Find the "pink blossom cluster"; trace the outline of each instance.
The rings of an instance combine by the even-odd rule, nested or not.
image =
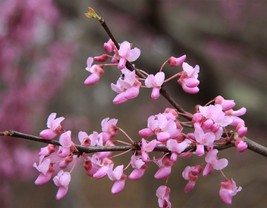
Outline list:
[[[48,182],[53,177],[54,184],[59,187],[56,198],[61,199],[66,195],[71,178],[70,174],[73,170],[77,160],[82,160],[83,166],[88,176],[97,179],[106,177],[114,182],[111,191],[114,195],[120,192],[125,188],[126,179],[135,180],[142,178],[151,163],[159,167],[153,177],[158,180],[165,179],[165,184],[159,186],[156,192],[159,207],[171,207],[170,197],[171,189],[167,186],[168,178],[173,171],[174,164],[181,159],[194,156],[203,157],[203,163],[185,167],[181,175],[187,182],[183,191],[188,192],[193,190],[201,175],[205,177],[217,171],[222,174],[224,180],[220,184],[219,197],[227,204],[232,204],[232,199],[242,188],[236,185],[235,180],[227,178],[222,170],[228,166],[228,159],[219,157],[217,146],[223,144],[234,144],[240,153],[248,148],[244,139],[247,129],[244,121],[239,117],[247,113],[245,108],[234,110],[236,103],[232,100],[226,100],[222,96],[218,96],[204,106],[197,105],[193,114],[186,112],[180,112],[179,109],[167,108],[161,113],[149,116],[147,120],[147,126],[139,131],[140,140],[135,141],[117,126],[117,119],[104,119],[101,123],[102,131],[89,134],[85,132],[79,132],[78,137],[80,144],[76,145],[72,140],[71,131],[65,131],[61,124],[63,117],[56,118],[55,112],[49,115],[47,123],[47,128],[39,133],[43,140],[51,140],[59,136],[59,146],[57,150],[55,145],[49,145],[41,149],[39,153],[39,163],[33,166],[41,173],[34,183],[41,184]],[[199,66],[192,67],[185,61],[186,55],[177,58],[171,57],[164,63],[156,74],[148,74],[132,65],[134,70],[128,65],[140,56],[140,49],[132,47],[130,43],[124,40],[118,49],[111,39],[103,45],[107,54],[88,58],[86,70],[91,73],[84,83],[86,85],[92,85],[99,82],[104,73],[104,67],[117,67],[121,74],[115,85],[111,83],[111,87],[117,94],[113,100],[113,104],[120,104],[137,97],[141,87],[152,88],[151,99],[158,99],[160,95],[163,84],[174,78],[179,77],[177,81],[185,92],[193,94],[199,92],[198,81]],[[129,159],[130,163],[126,167],[122,164],[116,165],[113,159],[113,152],[104,148],[115,148],[119,140],[114,140],[119,130],[130,140],[129,147],[133,153]],[[163,69],[167,64],[172,67],[182,66],[183,70],[166,79]],[[86,147],[101,147],[102,151],[89,153],[79,150],[79,146]],[[185,116],[187,122],[180,118]],[[110,59],[111,63],[103,63]],[[155,150],[162,154],[154,154]],[[92,64],[95,62],[102,62],[99,64]]]
[[[191,94],[196,94],[199,90],[198,86],[199,84],[198,75],[199,71],[199,67],[197,64],[194,68],[185,62],[186,56],[184,55],[178,58],[170,57],[161,67],[159,71],[155,74],[146,74],[146,72],[142,72],[146,75],[146,79],[138,77],[135,70],[131,71],[127,68],[127,62],[131,63],[137,60],[140,56],[141,52],[139,48],[132,48],[131,44],[127,41],[121,42],[119,49],[115,46],[112,40],[108,40],[104,45],[104,48],[107,54],[103,54],[99,56],[91,57],[87,58],[87,66],[85,69],[91,73],[84,82],[85,85],[90,86],[95,84],[99,82],[101,78],[104,74],[104,67],[116,66],[120,71],[121,75],[115,84],[112,83],[111,86],[112,90],[117,93],[117,94],[113,101],[114,104],[120,104],[137,97],[139,95],[140,87],[152,88],[151,99],[158,99],[160,96],[160,92],[161,86],[165,83],[178,76],[179,76],[177,83],[181,85],[184,91]],[[166,79],[165,74],[162,70],[167,63],[172,67],[182,66],[182,71],[177,73],[171,77]],[[110,59],[110,63],[102,63],[108,61],[106,60]],[[95,60],[95,62],[100,62],[100,64],[93,64]],[[108,54],[113,53],[113,56]],[[142,82],[144,83],[142,86]]]
[[[46,183],[53,177],[54,184],[59,187],[56,198],[61,200],[67,193],[69,184],[71,180],[71,174],[78,160],[82,160],[83,166],[88,176],[97,179],[107,177],[114,183],[110,191],[114,194],[121,192],[125,186],[126,179],[135,180],[142,178],[150,163],[154,163],[158,166],[158,170],[154,175],[155,179],[166,179],[170,176],[173,167],[179,158],[187,158],[195,155],[205,157],[205,165],[201,164],[193,166],[187,166],[182,173],[182,177],[187,181],[184,191],[189,192],[193,190],[200,175],[205,177],[217,170],[221,172],[228,164],[228,160],[224,158],[218,158],[218,151],[216,148],[216,142],[223,142],[231,137],[226,130],[227,126],[234,127],[232,133],[244,144],[240,146],[246,146],[246,144],[242,137],[244,136],[247,130],[242,119],[238,117],[244,114],[245,110],[239,110],[235,111],[232,109],[235,105],[233,101],[226,100],[219,96],[213,100],[214,104],[210,104],[206,106],[198,106],[194,115],[188,114],[192,119],[191,122],[193,127],[192,132],[183,133],[183,123],[179,118],[179,114],[174,108],[166,108],[164,112],[149,117],[147,121],[147,127],[139,131],[140,141],[131,144],[136,147],[134,154],[130,157],[130,165],[133,169],[127,174],[123,164],[116,166],[112,158],[113,153],[110,151],[102,151],[91,154],[79,151],[72,138],[71,131],[65,131],[60,123],[65,119],[62,117],[56,118],[56,113],[51,113],[48,118],[47,123],[47,129],[40,132],[40,136],[46,140],[51,140],[58,136],[60,147],[50,144],[40,150],[39,155],[39,163],[34,163],[34,166],[40,173],[35,182],[38,185]],[[117,125],[118,120],[106,118],[101,121],[102,133],[94,131],[90,134],[81,131],[77,134],[80,146],[89,147],[114,147],[116,143],[115,137],[120,129]],[[236,195],[242,188],[237,186],[233,179],[229,179],[223,174],[222,174],[225,179],[221,184],[219,194],[222,200],[228,204],[232,204],[232,197]],[[159,207],[171,207],[170,196],[170,188],[165,185],[160,185],[156,192],[158,199]],[[151,157],[152,152],[157,148],[164,148],[163,155],[157,158],[155,156]],[[240,151],[240,147],[236,144],[237,149]],[[247,148],[242,147],[241,152]],[[226,103],[231,104],[230,106],[224,104]]]
[[[42,185],[53,179],[54,184],[59,187],[56,197],[58,199],[63,198],[67,193],[69,184],[71,180],[71,174],[78,160],[81,160],[88,176],[98,179],[108,176],[109,179],[115,182],[111,190],[113,194],[119,193],[124,188],[126,176],[123,172],[123,164],[116,167],[111,159],[111,152],[100,152],[90,155],[79,151],[73,141],[71,131],[64,131],[61,123],[64,119],[64,117],[56,118],[56,113],[51,113],[48,118],[47,123],[47,129],[40,132],[41,138],[45,140],[52,140],[58,135],[60,147],[53,144],[49,144],[45,147],[41,148],[39,152],[39,162],[32,164],[40,173],[35,182],[36,185]],[[104,118],[101,123],[102,130],[101,134],[95,131],[89,135],[85,132],[81,131],[78,134],[78,138],[80,145],[85,147],[92,146],[96,146],[107,147],[115,145],[111,138],[117,135],[117,119]]]
[[[134,169],[129,176],[130,179],[138,179],[142,177],[146,171],[148,162],[153,162],[158,166],[158,170],[154,176],[157,179],[167,178],[171,174],[172,168],[178,158],[189,157],[193,155],[201,156],[205,157],[206,165],[187,166],[183,172],[183,178],[188,181],[184,192],[190,192],[194,187],[200,174],[207,176],[216,170],[221,172],[228,164],[228,160],[224,158],[219,159],[216,145],[222,142],[227,143],[233,140],[237,150],[241,152],[247,149],[247,144],[243,138],[247,131],[246,123],[239,117],[246,113],[246,109],[242,108],[238,110],[233,109],[236,105],[233,100],[227,100],[220,96],[217,97],[204,106],[197,106],[194,114],[187,113],[187,117],[191,118],[190,124],[192,125],[193,131],[186,133],[183,132],[184,123],[178,119],[179,113],[174,109],[168,108],[162,113],[150,116],[147,121],[147,127],[139,131],[139,135],[143,138],[139,141],[140,149],[131,158],[131,164]],[[181,85],[183,90],[188,93],[194,94],[199,92],[199,83],[198,76],[200,68],[197,64],[194,68],[185,62],[186,54],[177,58],[172,56],[166,61],[165,61],[156,74],[149,74],[137,68],[133,65],[135,70],[131,71],[127,68],[127,62],[135,61],[139,57],[140,53],[138,48],[131,49],[131,45],[125,41],[121,44],[119,50],[111,40],[103,45],[107,53],[115,53],[111,57],[107,54],[89,59],[91,64],[92,60],[103,62],[111,58],[111,64],[98,64],[102,69],[107,66],[116,66],[122,73],[116,84],[111,84],[111,88],[118,94],[113,101],[114,104],[118,104],[123,103],[138,96],[140,87],[152,88],[151,99],[158,99],[160,96],[160,91],[163,84],[174,78],[178,77],[177,83]],[[233,196],[242,189],[234,185],[230,186],[222,185],[220,191],[220,196],[225,203],[231,203]],[[170,190],[165,186],[161,186],[157,192],[160,207],[170,207],[169,196]],[[163,69],[167,64],[172,67],[177,67],[182,66],[182,71],[177,73],[167,79]],[[150,154],[154,151],[156,147],[164,147],[168,149],[168,154],[164,154],[161,158],[155,158],[151,159]],[[234,180],[230,180],[223,174],[225,181],[221,184],[235,184]],[[146,78],[138,76],[136,72],[143,74]],[[101,70],[101,76],[104,71]],[[224,190],[222,195],[222,189]]]

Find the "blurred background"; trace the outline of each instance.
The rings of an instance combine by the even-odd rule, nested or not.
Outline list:
[[[110,87],[111,82],[115,83],[120,73],[107,69],[99,85],[87,87],[82,84],[88,74],[85,70],[87,57],[103,54],[103,44],[108,38],[99,23],[84,17],[87,7],[91,6],[104,18],[119,42],[127,40],[143,51],[135,65],[151,73],[156,73],[163,62],[171,56],[187,55],[187,61],[192,65],[200,64],[200,94],[187,96],[175,82],[166,86],[178,102],[187,110],[192,112],[196,104],[204,104],[216,96],[221,95],[227,99],[235,99],[238,108],[245,106],[248,112],[244,118],[249,129],[248,137],[257,142],[267,146],[267,96],[267,58],[267,2],[263,0],[254,1],[244,0],[138,0],[134,1],[116,0],[88,1],[40,0],[0,0],[0,130],[13,129],[27,133],[38,135],[40,131],[46,127],[47,116],[52,112],[65,117],[64,128],[76,131],[82,130],[87,132],[100,131],[100,121],[107,116],[120,119],[118,125],[122,128],[133,138],[139,139],[137,131],[146,126],[147,116],[164,111],[170,105],[162,98],[156,101],[150,100],[150,90],[143,90],[137,99],[116,106],[111,103],[115,94]],[[39,187],[34,185],[34,181],[38,174],[32,166],[33,162],[38,160],[37,153],[42,145],[13,138],[0,138],[0,207],[59,207],[66,208],[79,207],[98,208],[102,207],[133,208],[157,207],[156,189],[166,181],[157,181],[152,177],[157,169],[153,163],[140,181],[127,181],[123,192],[115,196],[110,193],[111,183],[107,178],[97,181],[87,177],[83,168],[77,168],[73,173],[68,195],[62,201],[56,201],[55,195],[58,188],[51,183]],[[219,157],[226,157],[230,163],[225,172],[229,178],[233,178],[243,189],[233,200],[233,207],[265,207],[267,203],[267,167],[266,158],[251,151],[239,153],[233,148],[219,152]],[[219,198],[218,192],[222,178],[219,172],[205,178],[200,177],[195,188],[191,193],[185,194],[183,190],[186,183],[180,175],[187,164],[192,166],[203,162],[203,158],[191,158],[178,161],[174,167],[168,185],[172,188],[171,199],[173,207],[226,207]],[[127,165],[130,155],[117,158],[118,165],[122,162]],[[166,72],[169,76],[174,73],[172,68],[166,68]]]

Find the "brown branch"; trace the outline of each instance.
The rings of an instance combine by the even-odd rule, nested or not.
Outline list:
[[[264,146],[246,137],[244,137],[245,142],[246,141],[248,145],[248,149],[264,156],[267,157],[267,147]]]
[[[131,150],[133,151],[140,150],[140,146],[136,143],[132,145],[118,146],[87,146],[75,145],[77,150],[78,150],[77,154],[88,153],[102,152],[113,151],[126,151]],[[0,132],[0,136],[5,136],[19,138],[47,144],[52,144],[57,146],[61,146],[59,142],[56,140],[45,140],[40,137],[23,133],[11,130],[6,130],[8,131]],[[244,138],[248,145],[248,149],[264,156],[267,157],[267,147],[266,147],[255,142],[245,137],[246,138]],[[214,148],[219,150],[223,150],[232,147],[234,147],[234,144],[230,142],[226,142],[228,143],[220,144],[215,144]],[[166,147],[160,146],[156,146],[154,150],[156,152],[170,152]],[[195,146],[191,146],[184,150],[184,152],[188,152],[193,151],[195,150]]]

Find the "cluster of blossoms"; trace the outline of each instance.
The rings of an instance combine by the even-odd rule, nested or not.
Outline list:
[[[95,131],[89,135],[85,132],[79,132],[78,137],[81,145],[76,145],[72,140],[71,131],[65,131],[60,124],[64,119],[63,117],[57,118],[55,113],[50,114],[47,123],[47,128],[40,133],[41,139],[50,140],[59,137],[59,146],[57,152],[55,145],[50,144],[39,151],[39,163],[33,166],[41,173],[34,183],[43,184],[47,182],[56,174],[53,179],[55,185],[59,187],[56,199],[60,199],[66,195],[71,178],[70,174],[73,170],[77,160],[81,159],[87,175],[96,179],[107,177],[114,183],[110,191],[115,195],[124,189],[126,179],[137,180],[143,176],[148,167],[148,163],[153,163],[159,166],[154,179],[166,179],[171,175],[173,165],[181,158],[187,158],[194,155],[205,158],[205,163],[185,167],[181,175],[187,182],[184,191],[189,192],[194,188],[200,175],[205,177],[217,170],[221,173],[224,179],[221,183],[219,194],[222,200],[227,204],[232,204],[232,199],[241,189],[233,179],[228,179],[222,171],[228,164],[228,160],[224,158],[218,158],[218,145],[233,143],[240,153],[248,148],[244,139],[247,129],[244,122],[240,117],[246,113],[245,107],[234,111],[235,104],[234,100],[227,100],[218,95],[214,100],[203,106],[197,105],[195,113],[181,112],[173,108],[166,108],[163,113],[152,115],[147,119],[147,127],[139,131],[140,141],[134,141],[122,130],[117,125],[118,120],[107,118],[101,121],[102,130],[101,134]],[[199,66],[192,67],[185,61],[186,55],[177,58],[171,57],[162,65],[158,73],[154,75],[135,68],[132,72],[126,65],[140,57],[140,50],[136,48],[131,49],[131,45],[128,41],[121,42],[119,50],[110,39],[103,45],[108,54],[88,58],[86,70],[91,73],[84,83],[89,86],[99,82],[104,73],[104,67],[116,66],[122,74],[115,84],[111,84],[111,89],[117,93],[113,101],[114,104],[120,104],[137,97],[141,86],[152,89],[151,99],[158,99],[163,84],[174,78],[179,77],[177,81],[185,92],[193,94],[199,92],[198,81]],[[131,172],[127,174],[129,166],[120,165],[116,166],[113,161],[113,151],[118,151],[115,146],[118,141],[114,139],[120,129],[131,142],[129,148],[133,153],[130,159]],[[159,207],[171,207],[170,197],[171,189],[165,184],[159,186],[156,192]],[[167,64],[173,67],[181,66],[183,70],[166,79],[162,68]],[[150,154],[155,151],[162,151],[160,158]],[[102,151],[96,152],[92,151],[91,147],[101,147]],[[88,152],[78,148],[82,146],[88,148]],[[182,121],[181,116],[186,117],[188,121]],[[146,77],[137,76],[136,71]],[[189,131],[184,131],[184,127],[189,127]],[[103,63],[109,59],[111,63]],[[94,65],[93,62],[102,62]]]
[[[131,44],[129,42],[125,41],[120,44],[119,50],[111,40],[104,43],[104,48],[107,54],[103,54],[99,56],[91,57],[87,58],[87,65],[86,70],[90,72],[90,74],[84,82],[85,85],[90,86],[95,84],[99,82],[104,73],[104,67],[117,66],[121,73],[121,75],[115,84],[112,83],[111,86],[112,90],[117,93],[117,94],[113,101],[114,104],[120,104],[137,97],[139,93],[141,87],[152,88],[151,98],[158,99],[160,95],[160,90],[163,84],[178,76],[179,78],[177,81],[182,87],[185,92],[193,94],[197,93],[199,90],[198,86],[199,84],[198,75],[199,71],[199,67],[197,64],[194,68],[185,62],[186,56],[184,55],[178,58],[170,57],[161,67],[160,71],[154,75],[148,74],[140,69],[139,72],[145,74],[146,78],[137,77],[135,69],[134,71],[129,70],[126,66],[126,62],[132,62],[138,59],[141,53],[139,48],[131,48]],[[165,80],[165,74],[162,70],[166,63],[173,67],[182,66],[182,72],[179,72],[171,77]],[[108,60],[109,58],[111,63],[102,63]],[[93,64],[95,60],[95,62],[100,62],[100,64]],[[110,53],[114,53],[114,55],[109,55]],[[144,85],[142,85],[142,81],[144,81]]]
[[[56,197],[58,199],[63,198],[67,193],[69,184],[71,180],[71,173],[73,170],[78,159],[83,160],[83,165],[87,173],[87,175],[97,179],[102,178],[107,175],[113,181],[115,181],[112,189],[112,193],[116,193],[123,189],[126,177],[123,173],[123,165],[119,166],[113,169],[114,164],[110,157],[112,156],[111,152],[98,152],[90,156],[87,154],[80,151],[72,140],[71,131],[65,131],[60,123],[64,120],[64,117],[56,118],[56,113],[51,113],[48,118],[47,123],[48,128],[40,132],[41,138],[45,140],[52,140],[58,136],[59,138],[59,145],[57,150],[57,145],[53,144],[49,144],[41,149],[39,153],[39,162],[33,165],[40,173],[35,182],[36,185],[41,185],[47,183],[56,172],[57,174],[53,179],[55,185],[59,187]],[[110,147],[115,145],[112,140],[113,137],[117,135],[117,120],[107,118],[102,120],[101,124],[102,130],[101,134],[95,131],[89,135],[85,132],[81,131],[78,134],[78,138],[81,147],[93,147],[97,146],[106,147]]]

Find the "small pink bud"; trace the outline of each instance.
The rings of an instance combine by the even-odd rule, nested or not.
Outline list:
[[[100,56],[95,56],[94,59],[95,61],[100,62],[104,62],[108,59],[108,55],[107,54],[103,54]]]
[[[242,137],[247,134],[247,127],[244,126],[244,123],[241,123],[237,125],[236,129],[239,136],[240,137]]]
[[[234,101],[232,100],[226,100],[221,96],[217,96],[215,99],[215,104],[220,104],[222,107],[224,111],[230,110],[231,109],[236,105]]]
[[[113,42],[110,38],[107,43],[106,41],[104,44],[104,48],[107,53],[111,53],[114,49],[114,47],[115,47]]]
[[[182,56],[177,58],[173,57],[173,56],[169,58],[168,62],[170,65],[171,66],[178,66],[182,65],[182,64],[186,59],[186,55],[184,55]]]
[[[239,152],[241,152],[245,151],[248,147],[247,143],[241,138],[240,137],[236,139],[235,144],[236,147]]]
[[[84,82],[85,85],[87,86],[91,86],[98,83],[100,79],[100,76],[94,73],[89,76],[88,77]]]

